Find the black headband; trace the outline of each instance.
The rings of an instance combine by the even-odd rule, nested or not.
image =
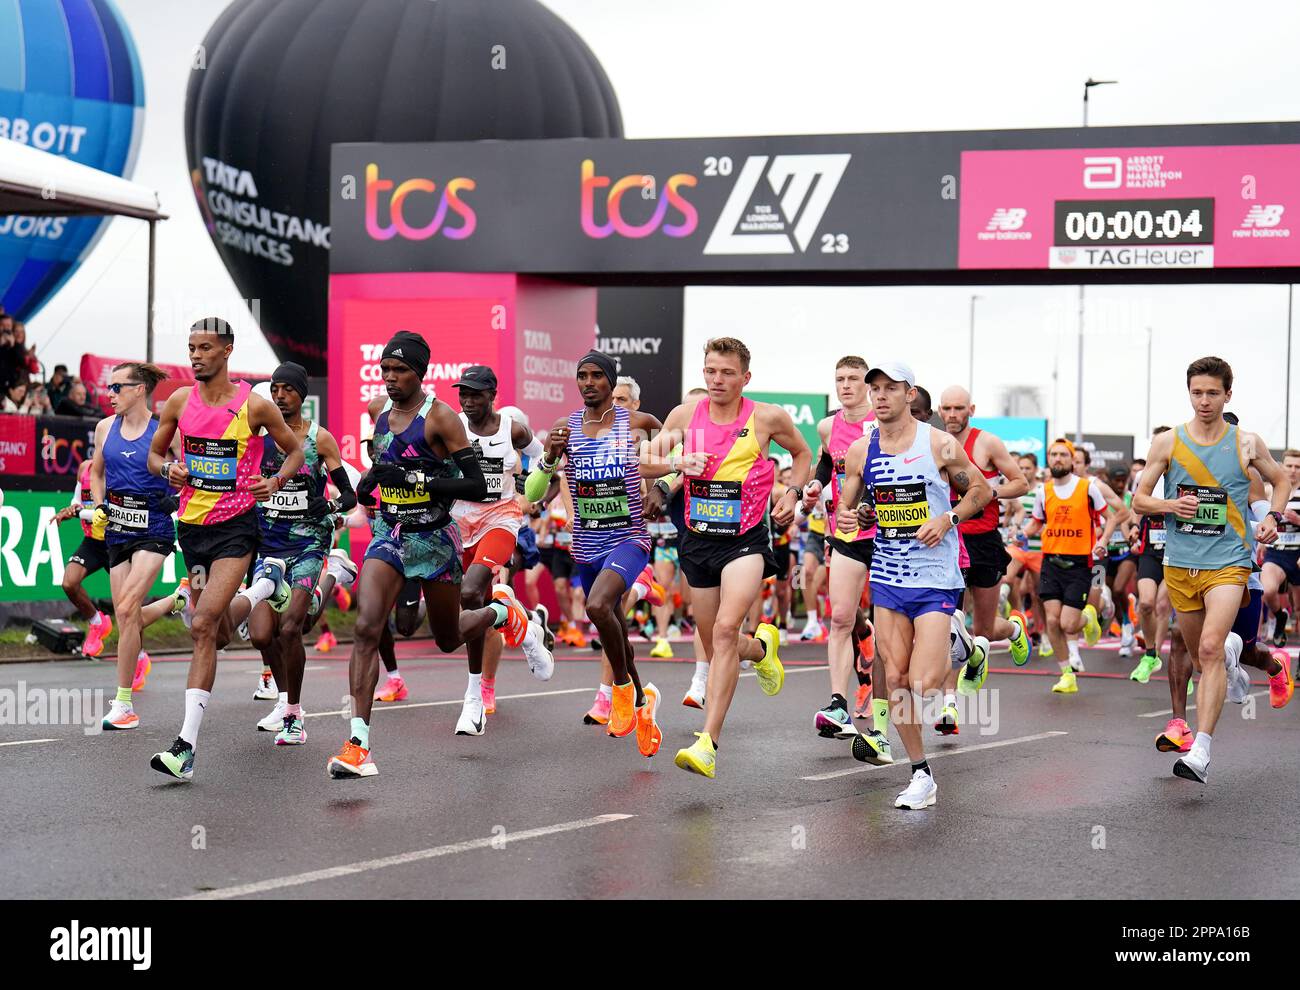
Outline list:
[[[577,369],[586,364],[594,364],[601,369],[608,379],[612,390],[617,383],[617,373],[615,365],[611,358],[599,351],[591,350],[577,362]]]
[[[308,378],[306,370],[303,366],[294,362],[284,362],[276,368],[271,379],[272,383],[282,383],[298,391],[301,399],[305,400],[308,394]]]
[[[430,347],[423,337],[410,331],[398,331],[393,336],[383,350],[382,359],[394,358],[407,364],[422,380],[428,367],[430,352]]]

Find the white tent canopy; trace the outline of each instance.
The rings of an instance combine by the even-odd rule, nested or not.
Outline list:
[[[156,191],[115,175],[6,139],[0,139],[0,215],[13,214],[41,216],[62,215],[120,215],[145,220],[149,225],[149,240],[146,329],[146,360],[153,361],[153,320],[155,289],[156,222],[168,218],[161,211]]]
[[[148,220],[164,219],[156,192],[136,183],[47,152],[6,139],[0,139],[0,214],[49,215],[122,215]]]

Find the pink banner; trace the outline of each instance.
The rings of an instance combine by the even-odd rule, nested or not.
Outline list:
[[[0,474],[9,475],[33,475],[35,471],[35,417],[15,414],[0,414]]]
[[[965,269],[1122,269],[1211,268],[1300,265],[1300,229],[1293,235],[1289,223],[1300,216],[1300,145],[1260,145],[1252,146],[966,151],[961,156],[959,267]]]

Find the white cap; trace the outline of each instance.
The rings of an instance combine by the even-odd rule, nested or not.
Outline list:
[[[530,426],[529,419],[517,406],[506,406],[495,410],[500,414],[507,416],[513,421],[520,422],[526,427]]]
[[[865,379],[868,384],[877,373],[882,373],[892,380],[902,382],[911,387],[915,387],[916,381],[914,372],[904,363],[895,361],[878,363],[868,370]]]

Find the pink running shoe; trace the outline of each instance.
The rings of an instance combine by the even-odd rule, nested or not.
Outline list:
[[[111,634],[113,627],[111,617],[102,612],[98,612],[99,625],[89,623],[82,649],[83,655],[89,657],[97,657],[103,652],[105,639]]]
[[[591,708],[583,717],[584,724],[593,725],[606,725],[609,721],[612,705],[612,697],[604,695],[598,691],[596,698]]]
[[[1294,691],[1294,683],[1290,667],[1290,656],[1286,650],[1273,650],[1272,657],[1279,662],[1281,668],[1278,674],[1269,679],[1270,702],[1272,707],[1278,709],[1285,707],[1292,698]]]
[[[376,692],[373,700],[387,702],[397,702],[407,699],[409,692],[401,675],[394,677],[388,677],[386,681]]]
[[[315,651],[325,653],[333,649],[337,644],[337,640],[332,631],[324,631],[315,644]]]
[[[495,680],[489,680],[485,678],[481,680],[481,698],[484,708],[484,714],[495,714],[496,710],[495,701]]]
[[[139,654],[136,668],[132,685],[132,692],[140,692],[145,686],[146,680],[151,668],[151,660],[147,652],[142,650]]]

